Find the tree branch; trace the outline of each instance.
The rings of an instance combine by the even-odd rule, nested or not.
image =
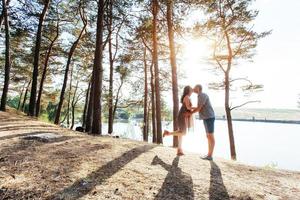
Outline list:
[[[128,104],[120,106],[117,106],[117,108],[127,108],[133,105],[141,104],[143,101],[131,101],[133,102],[129,102]]]
[[[251,103],[258,103],[262,102],[257,100],[255,101],[248,101],[244,103],[237,106],[231,107],[230,108],[231,111],[237,108],[239,108]]]
[[[245,78],[235,78],[237,79],[233,79],[229,81],[231,83],[235,81],[245,81],[249,83],[250,85],[254,85],[253,84],[249,79]]]

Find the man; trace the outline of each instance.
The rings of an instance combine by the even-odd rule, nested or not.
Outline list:
[[[208,95],[202,92],[202,86],[199,84],[194,87],[193,91],[198,94],[198,103],[197,107],[193,111],[193,113],[199,112],[200,119],[204,120],[203,121],[206,132],[206,134],[208,141],[208,152],[207,156],[203,157],[202,158],[202,159],[209,160],[213,160],[213,154],[215,143],[214,134],[214,130],[215,114],[210,102]]]

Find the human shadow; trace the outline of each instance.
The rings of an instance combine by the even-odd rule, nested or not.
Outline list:
[[[209,200],[230,200],[229,195],[225,186],[223,182],[222,174],[220,169],[217,164],[213,161],[210,161],[211,168],[210,171],[210,181],[209,196]]]
[[[193,185],[193,181],[190,175],[182,171],[178,166],[179,160],[179,156],[175,157],[172,163],[172,165],[170,165],[161,160],[158,156],[155,156],[151,164],[154,165],[159,165],[163,167],[164,169],[168,171],[168,173],[165,179],[163,184],[155,198],[156,200],[171,199],[193,200],[194,198]]]
[[[150,150],[156,146],[152,145],[144,145],[132,149],[124,153],[120,156],[104,165],[87,175],[87,176],[80,179],[75,182],[70,186],[61,190],[50,196],[46,199],[52,200],[59,199],[76,199],[80,198],[84,196],[94,189],[97,185],[101,185],[104,181],[108,179],[133,160],[142,154]]]

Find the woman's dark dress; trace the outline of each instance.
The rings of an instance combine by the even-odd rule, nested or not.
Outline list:
[[[182,103],[182,105],[179,111],[178,115],[178,119],[177,119],[178,121],[179,131],[183,133],[186,133],[187,129],[192,127],[193,123],[192,119],[192,115],[187,115],[189,114],[187,113],[192,111],[188,110],[186,105],[184,104],[186,103]],[[192,105],[190,100],[189,98],[189,103],[188,101],[190,108]]]

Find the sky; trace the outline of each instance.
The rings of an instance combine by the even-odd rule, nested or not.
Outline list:
[[[261,101],[260,103],[250,104],[246,107],[257,108],[297,109],[297,100],[299,99],[300,89],[300,14],[299,10],[300,6],[300,0],[287,0],[283,1],[277,0],[258,0],[252,5],[260,12],[254,23],[254,30],[259,32],[272,30],[272,34],[262,39],[258,43],[257,52],[251,63],[244,63],[240,65],[233,72],[236,77],[246,77],[255,83],[264,85],[264,91],[251,95],[251,97],[244,98],[244,95],[240,92],[232,93],[232,106],[240,104],[248,100],[257,100]],[[213,105],[219,107],[223,106],[224,102],[224,95],[222,91],[213,91],[208,88],[208,83],[219,79],[209,71],[210,66],[205,63],[204,58],[208,51],[207,45],[205,41],[197,40],[197,41],[187,38],[185,48],[183,55],[184,62],[179,65],[179,70],[185,73],[186,78],[180,80],[179,84],[184,85],[194,85],[200,83],[204,86],[204,91],[209,95]]]

